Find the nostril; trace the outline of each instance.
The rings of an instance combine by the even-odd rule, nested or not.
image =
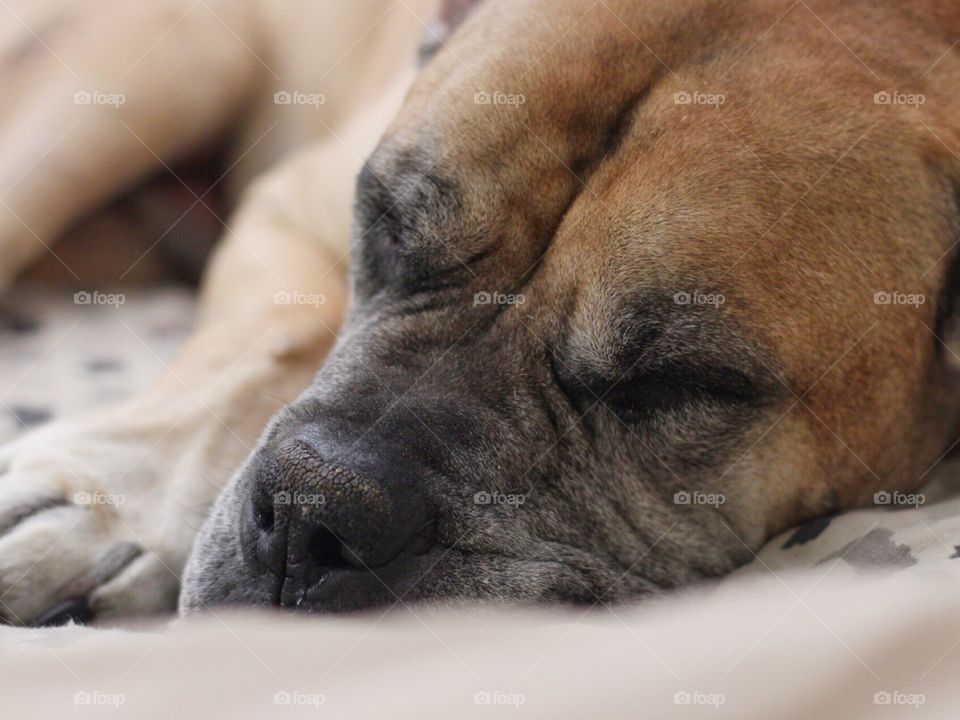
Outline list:
[[[342,542],[332,531],[325,527],[319,527],[312,536],[310,543],[310,554],[321,567],[332,568],[352,567],[344,556],[344,546]]]
[[[257,506],[255,505],[253,509],[254,520],[259,528],[266,532],[271,531],[275,523],[275,514],[273,508],[268,506]]]

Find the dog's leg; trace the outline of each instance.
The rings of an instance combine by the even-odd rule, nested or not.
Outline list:
[[[8,0],[0,4],[0,290],[42,252],[56,252],[52,244],[71,224],[141,178],[214,139],[218,131],[227,125],[264,68],[257,58],[257,20],[253,3],[222,0],[194,3],[189,0],[100,0],[94,3],[72,0],[39,3],[34,0]]]
[[[306,387],[335,338],[346,298],[345,269],[353,178],[377,134],[372,123],[362,142],[331,140],[302,153],[254,185],[209,270],[203,293],[200,328],[153,390],[100,417],[43,429],[0,451],[0,614],[12,621],[57,620],[69,615],[102,617],[175,608],[179,576],[195,534],[218,490],[251,448],[270,415]]]

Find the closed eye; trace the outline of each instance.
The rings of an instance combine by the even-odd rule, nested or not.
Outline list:
[[[677,411],[698,403],[724,407],[751,405],[762,399],[762,392],[748,376],[739,370],[723,367],[706,367],[678,362],[674,362],[664,366],[644,369],[641,373],[608,383],[591,383],[594,387],[583,387],[625,422],[632,423],[642,422],[662,413]]]

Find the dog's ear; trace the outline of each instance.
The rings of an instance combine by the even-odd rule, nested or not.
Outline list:
[[[938,300],[936,320],[936,334],[942,344],[938,343],[938,349],[946,365],[954,370],[960,371],[960,246],[954,248],[949,256],[945,260],[948,264],[945,276]]]
[[[945,364],[952,369],[960,372],[960,182],[954,182],[954,196],[956,217],[953,233],[953,246],[941,261],[946,264],[946,268],[937,300],[937,307],[935,332],[938,339],[938,350]]]
[[[421,67],[425,64],[443,47],[454,32],[482,0],[440,0],[436,15],[424,33],[419,50],[419,60]]]

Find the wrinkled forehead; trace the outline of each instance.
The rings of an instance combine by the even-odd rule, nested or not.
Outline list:
[[[871,118],[850,118],[852,102],[824,111],[823,98],[844,98],[858,86],[840,74],[833,92],[823,73],[829,62],[790,44],[751,49],[756,37],[743,27],[763,21],[737,16],[739,3],[715,3],[707,13],[702,3],[614,1],[596,4],[559,0],[517,3],[489,0],[480,4],[449,45],[424,71],[367,169],[385,182],[387,200],[410,199],[424,213],[432,200],[441,241],[460,244],[467,256],[488,250],[481,238],[505,240],[501,250],[519,264],[539,258],[583,203],[598,202],[626,233],[631,223],[641,232],[654,225],[653,238],[671,232],[709,241],[710,221],[727,229],[763,222],[788,208],[869,126]],[[791,66],[789,83],[780,72],[762,72],[777,63]],[[752,226],[723,239],[740,242],[755,230]],[[873,103],[873,90],[861,81],[864,102]],[[878,146],[867,142],[856,149],[865,153]],[[726,241],[722,246],[736,258],[736,250]],[[638,250],[662,251],[652,243]]]
[[[875,291],[923,276],[929,294],[937,278],[921,273],[937,259],[916,254],[893,266],[876,255],[876,246],[903,247],[914,240],[897,232],[908,224],[931,241],[921,245],[935,250],[948,235],[937,174],[934,145],[903,112],[875,104],[876,81],[816,19],[801,12],[774,26],[784,3],[712,3],[707,13],[703,2],[516,2],[490,0],[480,5],[446,49],[425,70],[371,162],[361,188],[377,185],[383,197],[370,213],[377,216],[396,203],[409,209],[396,220],[419,267],[469,265],[488,290],[539,289],[583,327],[617,333],[622,307],[688,295],[693,303],[723,294],[725,315],[751,317],[747,324],[787,336],[820,325],[822,342],[834,342],[822,318],[871,300]],[[879,60],[858,47],[867,63]]]
[[[362,173],[358,192],[361,233],[382,218],[404,236],[401,253],[418,253],[416,265],[436,271],[488,257],[482,276],[505,287],[525,281],[529,272],[538,267],[569,210],[606,158],[616,154],[634,116],[664,66],[638,43],[632,32],[610,12],[587,12],[579,2],[521,3],[492,1],[481,3],[451,43],[429,65],[410,92],[406,104]],[[610,72],[619,79],[609,83]]]
[[[517,3],[492,0],[480,3],[447,47],[423,71],[410,93],[405,108],[386,134],[394,148],[417,144],[457,162],[471,164],[479,171],[495,172],[507,182],[546,162],[543,154],[551,155],[552,164],[563,164],[574,170],[582,169],[599,146],[598,134],[615,131],[617,120],[627,113],[663,67],[638,44],[632,32],[608,12],[585,11],[584,3],[558,0]],[[545,144],[539,148],[529,147],[531,127]],[[617,82],[604,81],[615,73]]]
[[[878,79],[863,62],[890,69],[893,60],[885,43],[859,38],[858,59],[808,11],[784,13],[792,3],[614,0],[594,4],[580,0],[485,0],[423,72],[370,165],[382,176],[395,177],[415,152],[421,160],[414,177],[436,171],[448,178],[470,177],[459,198],[465,219],[476,222],[507,214],[537,218],[554,230],[579,195],[604,192],[618,177],[608,172],[599,184],[597,174],[618,157],[640,164],[652,156],[661,173],[683,174],[689,189],[707,201],[723,193],[726,208],[737,208],[764,185],[786,185],[796,199],[846,154],[870,160],[881,171],[890,133],[917,135],[918,123],[901,122],[896,109],[875,104]],[[629,167],[620,167],[619,179],[632,172],[636,180],[622,186],[659,180]],[[734,177],[738,183],[724,187],[724,179]],[[909,77],[911,67],[893,69]],[[906,176],[915,169],[899,163]],[[827,179],[843,181],[842,171]]]
[[[405,109],[387,134],[397,144],[428,143],[446,144],[461,139],[455,159],[509,172],[504,156],[516,155],[517,165],[531,162],[543,151],[576,172],[585,171],[605,145],[615,144],[623,123],[660,80],[685,82],[689,91],[700,90],[712,72],[727,69],[738,52],[756,39],[744,31],[748,17],[756,23],[756,8],[738,9],[739,3],[690,1],[616,0],[594,3],[577,0],[487,0],[480,2],[445,47],[426,67],[411,90]],[[543,144],[540,148],[525,148],[532,127]]]

